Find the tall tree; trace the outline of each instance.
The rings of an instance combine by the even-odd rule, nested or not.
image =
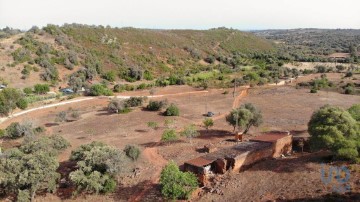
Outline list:
[[[257,127],[263,122],[262,115],[261,111],[254,106],[254,105],[250,103],[246,103],[238,108],[231,111],[229,115],[226,116],[226,121],[231,125],[234,127],[234,132],[238,127],[242,129],[243,129],[243,134],[247,134],[247,133],[252,125],[253,126]]]

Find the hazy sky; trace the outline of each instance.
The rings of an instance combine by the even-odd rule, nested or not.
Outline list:
[[[190,29],[205,29],[224,26],[245,30],[254,29],[285,28],[360,28],[360,0],[238,0],[124,0],[0,0],[0,28],[7,26],[24,29],[29,29],[32,25],[42,26],[49,23],[61,25],[65,23],[76,23],[102,25],[109,25],[119,27],[129,26],[133,27],[150,28],[179,29],[189,28]]]

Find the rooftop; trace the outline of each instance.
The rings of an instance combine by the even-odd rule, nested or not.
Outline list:
[[[198,167],[202,167],[210,164],[218,159],[232,158],[247,154],[251,152],[257,151],[267,147],[271,147],[273,143],[267,142],[243,142],[231,147],[223,148],[219,150],[205,155],[188,161],[184,163],[189,164]]]

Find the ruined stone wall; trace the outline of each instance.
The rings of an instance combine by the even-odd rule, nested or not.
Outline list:
[[[292,136],[290,135],[287,136],[277,140],[274,144],[274,151],[272,156],[273,158],[277,158],[281,156],[282,154],[286,154],[291,152],[292,150]]]

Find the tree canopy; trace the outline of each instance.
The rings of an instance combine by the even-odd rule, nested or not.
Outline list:
[[[100,142],[92,142],[92,143],[80,146],[80,147],[72,152],[70,159],[77,161],[78,169],[70,173],[70,177],[71,181],[75,183],[77,187],[77,192],[84,191],[91,193],[104,193],[111,192],[115,191],[116,185],[115,176],[120,173],[124,172],[127,168],[128,159],[123,151],[117,149]]]
[[[360,134],[359,123],[351,116],[349,112],[338,107],[326,105],[314,112],[308,124],[308,131],[311,136],[310,141],[312,149],[316,150],[321,149],[328,149],[332,151],[337,158],[355,160],[359,157],[360,141]]]
[[[260,110],[256,108],[253,104],[249,103],[247,103],[242,105],[238,108],[232,110],[229,115],[226,116],[226,120],[229,124],[233,126],[235,131],[237,126],[242,129],[243,129],[243,134],[246,134],[252,125],[253,126],[258,127],[262,122],[262,114]]]
[[[188,199],[191,193],[197,188],[198,184],[197,178],[196,177],[193,173],[180,171],[178,166],[173,162],[171,162],[162,170],[160,179],[161,189],[161,193],[167,198],[175,200],[176,199]]]
[[[27,201],[33,200],[38,190],[45,190],[51,192],[55,191],[56,187],[56,183],[60,176],[60,174],[56,172],[59,166],[57,159],[57,154],[62,150],[68,147],[69,143],[60,136],[51,136],[49,137],[44,137],[31,141],[25,142],[20,148],[16,148],[5,151],[2,158],[0,158],[0,188],[7,194],[15,194],[18,200]]]

